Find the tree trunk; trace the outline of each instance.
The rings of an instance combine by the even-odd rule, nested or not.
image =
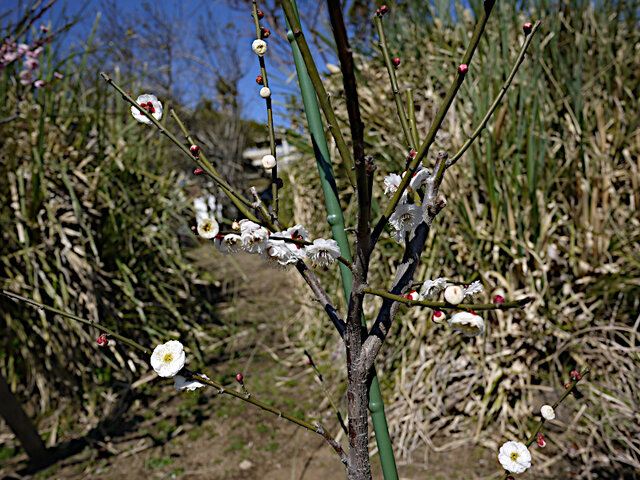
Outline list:
[[[0,413],[18,439],[22,447],[28,455],[31,461],[36,464],[46,462],[48,455],[44,444],[36,429],[11,391],[3,375],[0,372]]]

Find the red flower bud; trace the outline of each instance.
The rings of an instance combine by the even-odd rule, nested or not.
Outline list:
[[[108,340],[107,335],[108,334],[104,333],[97,338],[97,342],[99,346],[104,346],[108,345]]]
[[[571,382],[568,382],[564,384],[565,388],[566,389],[567,389],[571,388],[572,384]],[[573,390],[569,393],[572,395],[574,394]]]
[[[525,35],[529,35],[531,33],[533,26],[534,25],[530,22],[526,22],[523,26],[523,30],[525,34]]]
[[[204,170],[200,168],[196,168],[193,173],[195,174],[193,175],[200,175],[204,173]]]
[[[283,188],[284,184],[282,178],[277,178],[276,181],[276,185],[278,189],[279,189]]]
[[[381,15],[384,15],[388,13],[389,11],[389,7],[386,5],[382,5],[379,9]]]
[[[263,85],[263,80],[262,75],[258,75],[256,78],[256,83],[259,85]]]
[[[261,10],[257,10],[257,13],[258,19],[263,19],[264,17],[264,12]]]
[[[396,68],[398,68],[401,62],[399,58],[395,57],[392,61],[393,66]]]
[[[376,11],[376,15],[380,17],[381,16],[381,12],[379,8],[377,8]]]
[[[500,295],[495,295],[493,299],[493,303],[500,304],[504,303],[505,301],[505,299]]]
[[[572,380],[577,381],[575,380],[580,380],[582,379],[582,375],[576,370],[572,370],[570,373]]]
[[[243,381],[243,375],[240,373],[238,373],[235,378],[237,382],[242,383]]]
[[[195,145],[191,145],[190,150],[191,154],[195,157],[198,157],[200,152],[200,150],[199,146]]]
[[[536,436],[536,440],[538,444],[541,448],[544,448],[546,445],[546,441],[541,433],[538,433]]]
[[[409,153],[409,157],[414,158],[417,154],[417,152],[413,149],[411,149]]]
[[[462,75],[466,74],[468,70],[468,65],[466,64],[460,64],[457,70],[458,70],[458,74],[459,73]]]
[[[261,38],[267,38],[271,35],[271,31],[270,30],[263,27],[260,27],[261,34]]]
[[[312,363],[310,359],[307,359],[306,361],[307,365],[311,365]]]

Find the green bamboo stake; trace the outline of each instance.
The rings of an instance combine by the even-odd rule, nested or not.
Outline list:
[[[317,99],[313,86],[306,70],[305,63],[287,21],[287,36],[291,45],[306,114],[328,214],[327,220],[332,230],[333,237],[338,243],[343,258],[352,261],[349,243],[345,230],[344,219],[339,201],[335,178],[330,158]],[[369,405],[384,477],[385,480],[399,480],[394,457],[378,380],[374,370],[369,391]],[[352,286],[352,271],[343,263],[339,265],[345,297],[349,298]],[[298,16],[296,1],[292,0],[293,6]],[[366,328],[364,315],[361,321]]]

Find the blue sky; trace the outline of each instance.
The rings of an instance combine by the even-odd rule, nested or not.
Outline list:
[[[214,0],[211,4],[215,9],[216,17],[213,21],[223,26],[229,24],[236,25],[237,43],[246,47],[239,48],[241,67],[246,73],[240,82],[239,88],[241,93],[244,117],[266,123],[266,111],[264,101],[258,96],[259,86],[254,82],[259,70],[258,60],[251,50],[251,43],[255,38],[255,31],[249,9],[242,13],[232,10],[222,2]],[[83,45],[98,13],[103,11],[106,6],[104,1],[96,0],[76,1],[72,0],[59,0],[52,9],[45,13],[37,25],[46,24],[50,21],[55,25],[61,25],[76,14],[81,13],[81,21],[66,34],[63,43],[65,48]],[[199,7],[204,0],[156,0],[151,3],[168,17],[179,21],[199,18]],[[287,80],[290,72],[283,72],[273,68],[273,62],[267,54],[266,59],[270,85],[273,92],[274,108],[276,116],[276,125],[286,122],[278,113],[285,110],[277,105],[279,93],[285,92],[290,93],[297,89],[297,84]],[[125,15],[142,7],[143,1],[115,0],[119,13]],[[0,2],[0,15],[8,11],[24,8],[29,2],[10,0]],[[190,86],[187,82],[180,85],[179,71],[176,82],[187,97],[187,101],[193,106],[199,98],[197,94],[189,95]],[[1,25],[7,24],[10,17],[1,19]],[[17,12],[11,15],[16,18]]]

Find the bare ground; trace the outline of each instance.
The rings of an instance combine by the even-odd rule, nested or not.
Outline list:
[[[83,438],[84,447],[80,452],[33,474],[23,472],[26,456],[20,452],[0,464],[5,478],[40,479],[180,479],[203,478],[209,479],[322,480],[345,478],[344,470],[337,456],[320,437],[273,415],[226,395],[220,395],[210,388],[192,392],[176,392],[171,386],[171,381],[158,378],[152,373],[144,375],[134,386],[129,407],[114,425],[103,425],[102,435]],[[214,358],[203,369],[209,376],[236,388],[234,375],[242,371],[252,395],[306,419],[313,419],[322,414],[327,429],[337,436],[339,428],[311,371],[301,358],[298,365],[281,359],[284,340],[280,327],[284,319],[296,315],[297,305],[284,291],[294,291],[295,277],[277,270],[266,270],[252,257],[216,257],[222,278],[240,278],[241,282],[221,282],[232,294],[229,303],[219,305],[218,315],[244,327],[224,345],[224,359]],[[429,454],[429,465],[399,465],[400,478],[407,479],[486,478],[487,474],[497,473],[496,462],[481,449],[471,447],[453,452]],[[0,426],[4,448],[15,443],[3,422]],[[382,478],[378,458],[373,457],[374,478]],[[70,436],[57,439],[59,445],[74,438]],[[244,286],[239,290],[233,290],[239,284]]]

